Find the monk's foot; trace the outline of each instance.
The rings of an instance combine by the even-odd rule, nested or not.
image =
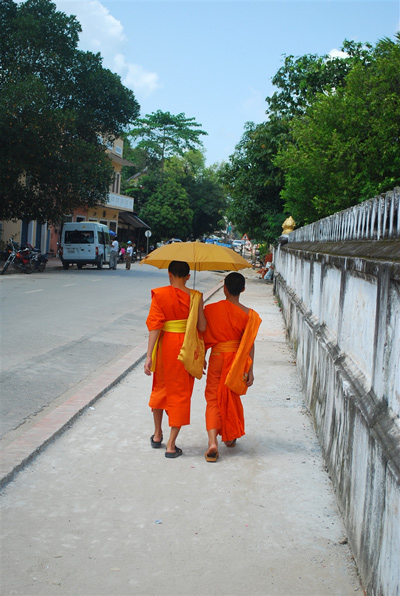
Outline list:
[[[150,437],[150,440],[152,448],[160,448],[162,443],[163,438],[162,433],[158,438],[156,434],[155,434]]]
[[[237,439],[236,439],[229,441],[225,441],[225,445],[228,447],[234,447],[236,444]]]
[[[205,454],[205,457],[206,461],[212,463],[217,461],[219,457],[219,453],[218,450],[213,450],[209,449]]]
[[[173,451],[168,451],[168,447],[165,453],[165,457],[168,458],[176,458],[182,455],[182,449],[178,448],[180,447],[175,446]]]
[[[208,451],[207,449],[207,454],[213,454],[217,452],[218,452],[218,445],[217,441],[211,441],[210,443],[209,441]]]

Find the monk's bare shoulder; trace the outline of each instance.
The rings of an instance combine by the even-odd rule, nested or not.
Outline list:
[[[250,310],[251,309],[247,307],[241,303],[238,304],[238,305],[241,309],[242,310],[247,314],[249,314]]]

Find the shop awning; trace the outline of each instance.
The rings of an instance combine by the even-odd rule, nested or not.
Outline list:
[[[120,212],[119,215],[119,219],[120,219],[131,226],[136,229],[150,229],[150,226],[149,226],[143,221],[138,217],[132,213]]]

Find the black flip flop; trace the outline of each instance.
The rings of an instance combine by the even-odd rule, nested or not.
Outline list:
[[[165,455],[166,458],[176,458],[182,455],[182,449],[175,447],[175,452],[166,452]]]
[[[154,448],[160,448],[162,444],[163,436],[159,442],[154,441],[154,436],[153,434],[150,438],[151,443],[151,447]]]

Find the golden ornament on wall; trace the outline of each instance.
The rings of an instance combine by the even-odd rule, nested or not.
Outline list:
[[[286,235],[290,233],[294,230],[296,224],[292,216],[290,216],[282,223],[283,234]]]

